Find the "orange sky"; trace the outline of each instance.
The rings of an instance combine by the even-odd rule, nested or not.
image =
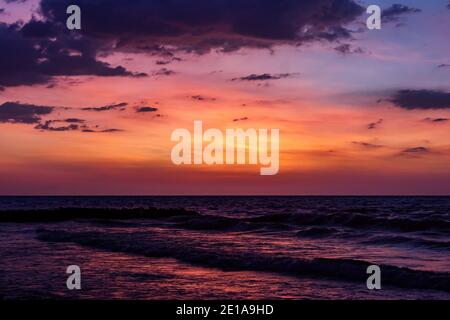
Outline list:
[[[341,55],[328,44],[313,44],[303,47],[280,46],[272,53],[267,50],[243,49],[234,53],[180,54],[180,60],[163,67],[174,71],[173,75],[156,75],[161,68],[155,64],[158,58],[143,54],[119,53],[101,59],[113,65],[121,65],[134,72],[147,72],[150,76],[145,78],[80,76],[76,77],[56,77],[55,86],[40,85],[11,87],[0,93],[0,104],[10,101],[43,106],[62,107],[42,117],[42,121],[72,118],[79,118],[98,130],[117,129],[122,131],[89,133],[78,131],[57,132],[36,130],[32,124],[0,123],[0,194],[256,194],[450,194],[450,121],[432,123],[429,119],[450,118],[450,109],[407,110],[394,105],[388,99],[392,91],[403,88],[432,88],[446,89],[450,76],[433,70],[434,66],[449,58],[448,44],[443,52],[438,36],[424,51],[410,49],[424,42],[426,37],[397,42],[392,39],[414,30],[389,27],[377,34],[363,34],[358,41],[370,54]],[[267,178],[259,175],[259,166],[176,166],[171,163],[170,152],[175,143],[170,141],[170,133],[177,128],[193,129],[193,120],[202,120],[205,128],[276,128],[280,129],[280,173]],[[231,81],[244,75],[263,74],[290,74],[288,78],[268,81]],[[86,111],[81,108],[103,106],[122,102],[129,103],[124,111],[112,110],[105,112]],[[137,113],[135,108],[144,106],[158,108],[157,112]],[[427,152],[407,152],[415,148],[422,148]],[[204,100],[193,99],[200,95]]]

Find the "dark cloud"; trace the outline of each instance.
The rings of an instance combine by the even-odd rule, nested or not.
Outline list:
[[[5,13],[5,9],[4,8],[0,8],[0,15],[4,13]]]
[[[47,120],[40,123],[33,128],[42,131],[62,132],[71,131],[79,131],[87,133],[93,132],[106,133],[112,133],[124,131],[120,129],[104,129],[102,130],[94,129],[99,127],[99,125],[92,127],[85,124],[85,120],[73,118],[61,120]],[[64,126],[59,124],[64,123]]]
[[[82,119],[74,118],[66,118],[68,119],[58,120],[47,120],[42,122],[35,126],[35,129],[43,131],[54,131],[58,132],[67,131],[74,131],[79,130],[83,128],[88,128],[85,124],[86,121]],[[65,125],[60,125],[62,123]]]
[[[450,93],[442,91],[432,90],[401,90],[396,92],[390,100],[395,106],[409,110],[422,109],[450,109]]]
[[[111,128],[112,129],[107,129],[99,131],[97,132],[107,133],[112,133],[121,132],[125,131],[121,129]]]
[[[66,8],[74,2],[70,0],[41,0],[39,11],[43,16],[38,19],[33,19],[23,25],[19,24],[9,25],[0,22],[0,87],[41,84],[47,84],[56,76],[74,76],[81,75],[143,77],[146,73],[134,73],[121,66],[113,66],[98,59],[114,52],[143,52],[164,58],[159,61],[178,61],[175,52],[204,54],[214,50],[225,52],[232,52],[244,48],[262,48],[271,49],[277,45],[287,44],[296,46],[313,41],[333,41],[350,38],[351,34],[344,26],[355,21],[365,10],[354,0],[246,0],[178,0],[174,1],[144,0],[129,1],[125,0],[77,0],[76,4],[83,8],[82,30],[74,32],[68,31],[65,24],[67,19]],[[156,75],[173,75],[171,70],[160,70]]]
[[[207,97],[200,95],[195,95],[191,97],[193,99],[199,101],[208,101],[212,102],[218,100],[215,98],[211,97]]]
[[[60,121],[48,120],[35,126],[35,129],[39,130],[52,131],[62,132],[63,131],[72,131],[77,130],[79,129],[79,125],[75,124],[71,124],[64,126],[53,126],[54,123]]]
[[[56,37],[58,34],[58,29],[55,24],[48,22],[42,21],[38,21],[33,19],[27,23],[21,30],[22,35],[23,35],[27,38],[41,38]]]
[[[114,104],[105,106],[97,107],[89,107],[83,108],[80,110],[87,111],[92,111],[101,112],[106,111],[117,110],[124,111],[128,103],[117,103],[119,104]]]
[[[71,123],[84,123],[85,121],[86,120],[75,118],[67,118],[69,119],[65,119],[64,122]]]
[[[382,18],[383,22],[387,23],[390,22],[398,22],[400,18],[400,16],[408,14],[412,14],[421,12],[422,10],[404,5],[400,4],[393,4],[392,6],[382,11]]]
[[[269,48],[277,44],[289,43],[294,45],[308,41],[321,40],[333,41],[340,38],[346,38],[351,36],[344,27],[348,23],[355,21],[365,10],[353,0],[283,0],[213,0],[179,0],[175,1],[143,0],[130,1],[126,0],[78,0],[77,4],[83,8],[83,25],[82,32],[84,36],[114,43],[117,50],[140,50],[159,55],[169,49],[204,54],[214,48],[228,53],[244,47],[261,48]],[[64,25],[67,17],[65,10],[72,0],[41,0],[41,11],[48,22]],[[109,17],[101,20],[97,17]]]
[[[293,75],[289,73],[277,74],[271,74],[266,73],[262,74],[253,74],[246,76],[238,78],[233,78],[232,81],[262,81],[273,80],[277,80],[289,77]]]
[[[360,48],[361,47],[354,48],[349,44],[343,44],[334,48],[334,50],[335,50],[341,54],[345,55],[352,54],[361,54],[365,53],[364,49]]]
[[[365,148],[370,149],[376,149],[384,147],[382,145],[374,144],[366,142],[360,141],[353,141],[352,144]]]
[[[241,117],[243,118],[239,118],[233,119],[233,122],[245,121],[248,120],[248,117]]]
[[[383,119],[379,119],[377,122],[373,122],[369,124],[368,124],[367,128],[370,130],[378,128],[379,125],[383,123],[384,120]]]
[[[435,123],[440,123],[447,122],[450,120],[447,118],[425,118],[424,121]]]
[[[48,81],[50,77],[39,71],[39,60],[41,56],[40,50],[35,47],[33,42],[29,41],[22,36],[17,25],[13,25],[9,26],[0,22],[0,86],[5,86],[30,85],[40,83],[44,83]]]
[[[138,107],[137,109],[136,107],[136,112],[139,113],[154,112],[158,111],[158,108],[150,107]]]
[[[99,47],[91,41],[72,38],[65,35],[59,35],[55,38],[59,31],[52,23],[32,20],[22,28],[19,24],[8,25],[0,22],[0,86],[12,86],[42,84],[49,83],[54,76],[92,75],[101,76],[144,76],[144,74],[136,74],[129,71],[120,66],[114,67],[105,62],[97,60],[96,55]]]
[[[408,148],[403,150],[402,153],[411,154],[419,154],[428,153],[429,151],[429,149],[425,147],[415,147],[411,148]]]
[[[112,67],[107,63],[96,60],[92,57],[64,55],[60,54],[54,56],[49,60],[42,62],[39,69],[40,71],[49,76],[58,76],[63,75],[70,76],[93,75],[110,77],[108,76],[122,76],[143,77],[147,75],[144,73],[134,73],[127,71],[123,66]]]
[[[169,64],[173,62],[178,62],[182,61],[182,59],[177,57],[172,57],[171,59],[167,60],[157,60],[156,63],[158,65],[165,65]]]
[[[25,104],[17,102],[7,102],[0,105],[0,123],[11,123],[34,124],[34,129],[41,131],[63,132],[68,131],[96,132],[113,133],[123,131],[119,129],[106,129],[102,130],[92,129],[100,127],[97,125],[92,127],[86,124],[86,120],[76,118],[72,118],[48,120],[43,120],[42,116],[51,115],[56,107],[45,106],[41,106],[30,104]],[[120,104],[96,108],[85,108],[90,110],[101,111],[111,110],[117,108],[125,107],[127,104],[123,103]]]
[[[174,75],[177,73],[173,71],[166,68],[163,68],[154,72],[153,73],[154,76],[169,76]]]
[[[24,104],[17,102],[7,102],[0,105],[0,123],[17,123],[32,124],[37,123],[41,120],[41,116],[50,114],[54,109],[54,107],[33,105],[31,104]]]
[[[112,133],[123,132],[124,130],[112,128],[112,129],[99,130],[87,129],[83,129],[82,132],[87,133]]]

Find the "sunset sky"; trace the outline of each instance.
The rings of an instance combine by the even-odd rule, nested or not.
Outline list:
[[[209,194],[368,195],[450,194],[450,3],[446,0],[355,1],[351,0],[165,0],[116,0],[0,0],[0,195],[116,195]],[[202,120],[205,128],[280,128],[280,173],[274,176],[259,176],[259,166],[174,166],[169,155],[175,143],[170,140],[171,132],[179,127],[193,130],[193,120]],[[384,10],[381,30],[367,30],[365,8],[376,3]],[[82,31],[69,31],[66,27],[66,7],[71,4],[79,5],[82,12]]]

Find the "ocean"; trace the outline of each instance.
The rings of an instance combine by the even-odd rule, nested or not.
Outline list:
[[[289,197],[215,196],[211,197],[153,196],[119,197],[0,197],[0,298],[6,299],[270,299],[450,299],[450,197]],[[369,290],[366,285],[367,267],[373,264],[380,265],[382,290]],[[68,290],[66,268],[75,264],[81,269],[81,290]]]

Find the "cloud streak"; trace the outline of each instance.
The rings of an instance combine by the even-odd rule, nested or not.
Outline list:
[[[378,149],[384,147],[381,145],[375,144],[362,141],[353,141],[352,144],[354,145],[368,149]]]
[[[124,103],[121,103],[109,105],[98,107],[89,107],[83,108],[80,110],[87,111],[91,111],[100,112],[116,110],[123,111],[125,110],[128,104],[129,103],[122,102]]]
[[[55,131],[59,132],[68,131],[72,131],[79,130],[80,126],[77,124],[70,124],[63,126],[52,126],[52,124],[59,122],[61,121],[55,120],[48,120],[35,126],[35,129],[39,130],[50,131]]]
[[[402,150],[402,153],[407,154],[425,154],[430,152],[430,150],[428,148],[420,146],[420,147],[407,148],[407,149]]]
[[[200,95],[194,95],[190,97],[192,98],[192,99],[197,101],[206,102],[213,102],[217,100],[216,98],[212,97],[208,97]]]
[[[241,118],[237,118],[233,119],[233,122],[247,121],[248,119],[248,117],[243,117]]]
[[[425,121],[433,123],[442,123],[447,122],[450,120],[447,118],[425,118],[424,121]]]
[[[378,121],[370,123],[370,125],[369,123],[367,127],[370,131],[371,130],[378,128],[384,121],[383,119],[379,119]]]
[[[154,112],[158,111],[158,108],[150,107],[137,107],[136,110],[137,113],[143,113]]]
[[[263,81],[274,80],[278,80],[290,77],[294,74],[289,73],[273,74],[264,73],[262,74],[253,74],[246,76],[237,78],[233,78],[232,81]]]
[[[354,48],[349,44],[343,44],[339,46],[334,48],[334,50],[343,55],[356,54],[362,54],[366,52],[361,48],[360,47]]]
[[[395,106],[405,109],[410,110],[417,110],[440,109],[450,109],[450,93],[442,91],[436,90],[401,90],[396,92],[390,100]]]
[[[166,68],[162,68],[158,70],[154,72],[153,71],[153,76],[171,76],[176,74],[176,72],[172,70]]]

